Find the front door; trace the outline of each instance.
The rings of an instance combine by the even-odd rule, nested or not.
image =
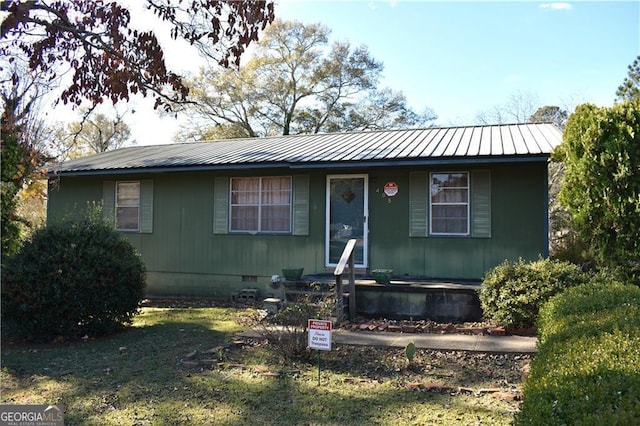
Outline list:
[[[326,231],[326,266],[331,267],[337,264],[341,256],[347,241],[354,238],[357,242],[354,253],[354,263],[357,268],[367,268],[368,210],[368,175],[329,175],[327,179],[327,216],[328,220]]]

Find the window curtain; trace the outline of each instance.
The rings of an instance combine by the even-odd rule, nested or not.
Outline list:
[[[274,177],[272,178],[262,178],[262,199],[261,222],[263,231],[286,232],[290,231],[291,217],[290,219],[291,187],[291,177]]]
[[[122,230],[139,230],[139,213],[140,191],[140,186],[139,182],[118,182],[116,186],[116,219],[117,229]]]
[[[269,177],[267,178],[234,178],[231,182],[231,229],[235,231],[287,232],[291,231],[291,177]]]
[[[239,178],[232,179],[231,196],[231,227],[234,230],[247,231],[258,231],[258,218],[260,194],[259,182],[259,178]]]

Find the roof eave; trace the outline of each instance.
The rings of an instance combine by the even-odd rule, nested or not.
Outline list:
[[[384,167],[411,166],[441,166],[454,164],[459,165],[503,164],[514,163],[547,162],[549,158],[549,154],[541,154],[537,155],[528,155],[471,157],[446,157],[394,160],[366,161],[340,162],[292,163],[288,166],[294,169],[340,168]]]
[[[279,169],[286,168],[298,170],[309,169],[363,168],[376,167],[423,166],[464,165],[472,165],[517,163],[548,162],[549,154],[541,153],[534,155],[492,156],[462,157],[445,157],[429,158],[399,159],[328,162],[284,162],[262,163],[212,164],[172,167],[168,166],[158,167],[138,167],[114,169],[84,170],[53,170],[47,173],[48,179],[62,176],[94,176],[163,173],[197,172],[208,171],[242,170],[251,168],[256,169]]]

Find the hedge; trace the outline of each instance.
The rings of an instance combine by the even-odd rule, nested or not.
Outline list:
[[[521,259],[516,262],[506,261],[490,270],[485,274],[479,295],[484,316],[506,327],[534,327],[538,316],[539,308],[553,296],[571,286],[582,284],[588,281],[588,275],[582,272],[579,267],[568,262],[548,259],[542,259],[532,262],[526,262]]]
[[[600,277],[587,284],[572,288],[554,297],[541,308],[538,325],[539,351],[532,363],[531,373],[525,380],[523,387],[524,401],[516,420],[517,425],[623,425],[638,424],[640,416],[640,288]]]

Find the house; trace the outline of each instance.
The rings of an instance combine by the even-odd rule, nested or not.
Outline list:
[[[247,286],[265,290],[273,277],[286,267],[303,267],[306,273],[325,273],[335,266],[348,239],[357,238],[355,260],[357,269],[364,273],[377,268],[392,268],[398,276],[460,280],[480,280],[487,270],[507,259],[535,259],[548,253],[548,217],[547,164],[550,151],[562,141],[561,132],[551,124],[497,125],[284,136],[185,144],[129,147],[60,163],[49,174],[48,221],[83,214],[87,202],[100,202],[119,230],[135,245],[147,267],[148,294],[224,297]]]

